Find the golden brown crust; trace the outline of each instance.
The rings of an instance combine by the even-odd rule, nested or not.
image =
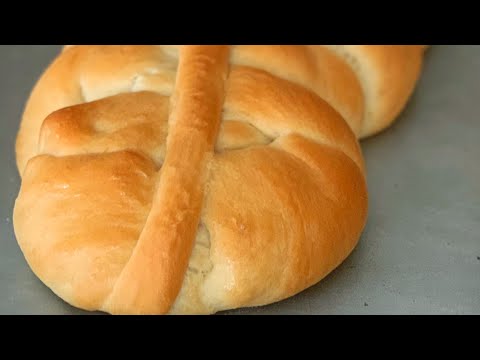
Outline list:
[[[17,141],[17,162],[23,182],[14,210],[14,223],[18,242],[31,268],[43,282],[68,303],[89,310],[101,310],[116,314],[212,313],[224,309],[267,304],[292,296],[322,279],[348,256],[358,241],[367,217],[367,191],[363,160],[357,138],[370,134],[385,126],[406,101],[419,71],[417,48],[394,49],[386,47],[258,46],[66,46],[35,86],[25,110]],[[384,92],[384,85],[389,82],[397,89]],[[353,69],[347,53],[359,64]],[[400,78],[407,71],[407,79]]]
[[[356,73],[362,85],[366,103],[364,124],[358,136],[362,138],[373,135],[385,129],[395,120],[410,98],[420,75],[425,47],[420,45],[335,45],[329,47],[346,60]]]
[[[235,46],[232,51],[232,63],[240,65],[244,65],[266,71],[273,75],[300,85],[314,92],[339,112],[356,133],[356,129],[360,128],[363,120],[364,104],[362,89],[353,71],[344,60],[322,46],[310,46],[283,45],[269,46],[251,45],[249,46]]]
[[[26,107],[20,127],[16,144],[17,164],[21,174],[27,161],[37,153],[38,139],[40,128],[44,119],[54,111],[70,106],[101,99],[110,96],[135,91],[152,90],[163,95],[170,95],[174,81],[176,66],[176,61],[168,56],[161,48],[154,46],[75,46],[60,54],[46,71],[34,88]]]
[[[46,117],[40,129],[38,152],[61,156],[87,153],[100,153],[106,151],[112,152],[125,149],[134,149],[153,159],[158,166],[163,162],[165,155],[165,145],[168,129],[168,116],[169,98],[150,92],[138,92],[129,94],[120,94],[116,96],[58,110]]]
[[[110,291],[134,248],[145,221],[153,196],[156,168],[152,161],[133,152],[123,151],[101,154],[92,154],[57,157],[46,155],[38,156],[30,160],[23,177],[21,190],[15,207],[14,218],[15,230],[19,244],[30,266],[37,276],[58,295],[71,304],[89,310],[101,309],[103,301]]]
[[[220,121],[223,102],[224,82],[226,76],[228,61],[228,46],[191,46],[182,48],[176,83],[175,92],[172,98],[167,143],[167,153],[149,215],[132,255],[123,270],[104,306],[111,313],[130,313],[151,314],[168,312],[180,290],[192,249],[200,217],[206,172],[206,164],[211,158]]]
[[[347,156],[327,146],[317,144],[297,135],[291,135],[279,141],[278,147],[261,147],[226,153],[216,158],[205,211],[204,222],[210,233],[212,269],[206,278],[203,293],[206,302],[216,309],[224,309],[265,304],[281,300],[298,292],[318,281],[339,264],[355,246],[366,215],[366,190],[362,172]],[[338,183],[332,183],[332,170]],[[295,149],[295,154],[290,154],[287,150]]]

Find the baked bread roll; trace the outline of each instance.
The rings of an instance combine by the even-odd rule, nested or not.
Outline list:
[[[366,223],[368,203],[364,164],[358,139],[374,134],[388,126],[407,103],[421,71],[424,46],[194,46],[67,46],[41,77],[29,98],[19,130],[16,147],[17,165],[23,181],[14,209],[14,226],[18,243],[31,269],[52,291],[71,305],[87,310],[98,310],[113,314],[210,314],[222,310],[270,304],[294,295],[323,279],[352,252]]]

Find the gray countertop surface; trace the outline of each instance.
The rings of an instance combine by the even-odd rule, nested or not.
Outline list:
[[[405,110],[390,129],[362,143],[367,166],[370,203],[368,223],[357,247],[349,258],[323,281],[296,296],[270,306],[232,311],[225,314],[480,314],[480,46],[433,46],[427,54],[423,73],[415,93]],[[33,86],[43,70],[59,52],[60,46],[0,46],[0,166],[0,314],[88,314],[65,303],[57,297],[35,277],[27,265],[16,242],[12,225],[12,209],[20,184],[14,157],[14,142],[24,105]]]

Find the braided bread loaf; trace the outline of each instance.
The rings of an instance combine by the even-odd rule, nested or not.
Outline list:
[[[39,80],[27,104],[17,139],[17,163],[23,182],[14,208],[14,224],[17,240],[31,269],[53,292],[75,307],[118,314],[207,314],[226,309],[267,304],[287,298],[320,281],[348,256],[358,241],[367,217],[367,190],[363,160],[358,140],[386,128],[404,107],[420,74],[423,46],[67,46]]]

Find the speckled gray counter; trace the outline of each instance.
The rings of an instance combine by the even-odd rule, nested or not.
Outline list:
[[[434,46],[428,53],[421,81],[409,105],[392,128],[362,143],[367,164],[370,195],[370,211],[368,224],[356,250],[339,268],[319,284],[288,300],[262,308],[233,311],[228,314],[480,314],[480,46]],[[19,186],[14,157],[14,141],[24,104],[40,73],[59,51],[59,46],[0,46],[0,166],[0,314],[82,314],[86,313],[71,307],[55,296],[30,271],[15,241],[11,218],[13,205]]]

